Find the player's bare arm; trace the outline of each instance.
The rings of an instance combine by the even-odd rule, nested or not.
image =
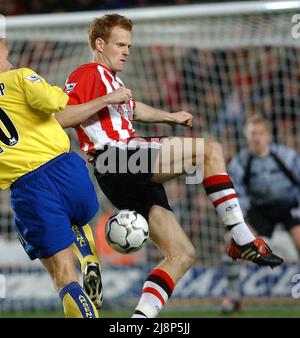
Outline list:
[[[126,103],[132,96],[131,90],[127,88],[122,87],[104,96],[97,98],[86,103],[75,105],[71,105],[67,106],[64,110],[58,113],[55,113],[55,117],[60,124],[64,128],[68,128],[73,127],[83,122],[96,113],[110,104]]]
[[[168,112],[154,108],[150,106],[140,102],[136,102],[136,107],[134,111],[134,120],[139,122],[152,123],[165,123],[174,125],[175,124],[179,124],[184,125],[190,127],[192,126],[193,115],[185,111],[181,111],[173,113]]]

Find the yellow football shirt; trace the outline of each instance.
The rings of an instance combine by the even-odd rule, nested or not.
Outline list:
[[[68,95],[63,92],[60,88],[49,84],[41,77],[31,70],[26,68],[22,68],[2,73],[0,75],[0,189],[7,189],[15,180],[27,173],[36,169],[45,163],[70,149],[70,142],[68,137],[53,115],[54,112],[58,112],[64,109],[68,101]]]

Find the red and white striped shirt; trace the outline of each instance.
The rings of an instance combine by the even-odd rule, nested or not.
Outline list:
[[[125,104],[117,104],[109,105],[76,127],[78,137],[82,151],[89,152],[95,149],[102,149],[105,144],[117,145],[124,142],[128,138],[134,137],[134,130],[131,123],[135,106],[134,100],[130,100]],[[68,105],[74,105],[84,103],[101,96],[106,95],[119,88],[125,86],[117,75],[105,66],[93,62],[82,65],[72,72],[68,78],[64,90],[69,96],[69,100]]]

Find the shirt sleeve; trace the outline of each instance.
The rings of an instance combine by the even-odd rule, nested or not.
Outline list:
[[[53,86],[48,83],[40,76],[30,69],[24,68],[21,73],[22,79],[22,85],[26,98],[28,104],[34,109],[50,114],[64,110],[67,104],[68,100],[68,96],[64,93],[62,89],[56,86]]]
[[[84,69],[79,68],[72,73],[68,78],[65,85],[64,90],[69,96],[68,105],[75,105],[85,103],[91,100],[101,96],[106,95],[106,87],[102,82],[99,76],[93,68],[82,68]]]

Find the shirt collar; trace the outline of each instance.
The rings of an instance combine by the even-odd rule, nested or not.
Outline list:
[[[107,70],[113,77],[116,77],[116,72],[112,71],[111,69],[104,65],[99,63],[98,65],[99,65],[103,68]]]

